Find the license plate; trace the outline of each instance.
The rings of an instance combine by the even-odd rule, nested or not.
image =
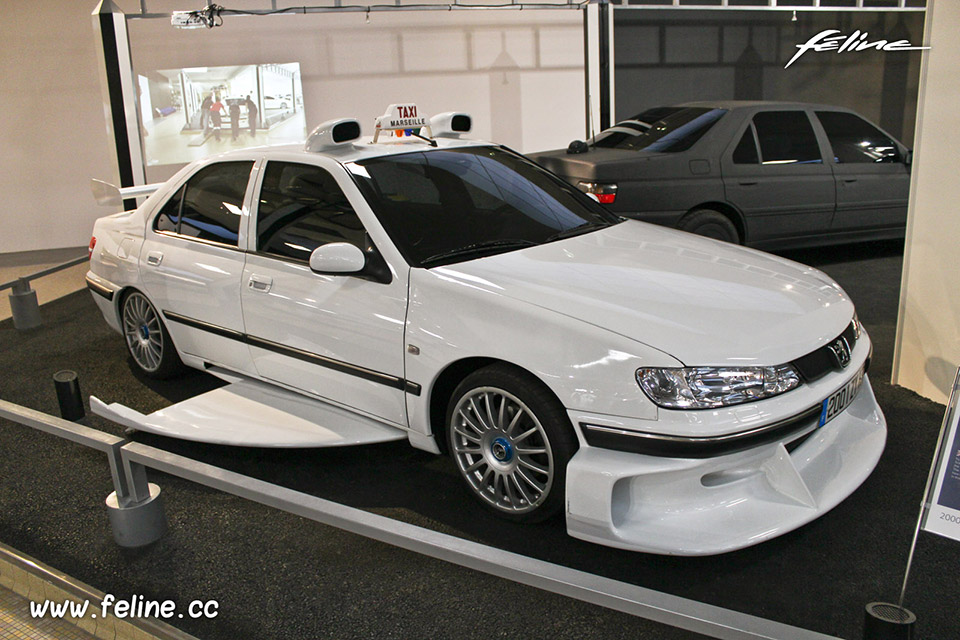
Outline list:
[[[853,400],[856,396],[862,384],[864,375],[862,368],[846,385],[823,401],[819,422],[819,426],[822,426],[842,412]]]

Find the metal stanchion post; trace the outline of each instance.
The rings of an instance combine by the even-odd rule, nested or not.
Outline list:
[[[116,489],[105,499],[114,540],[121,546],[130,548],[143,546],[159,540],[169,529],[159,485],[147,482],[146,468],[139,464],[127,461],[122,455],[122,446],[118,445],[110,452],[110,463]]]
[[[81,420],[86,416],[76,372],[69,370],[62,370],[53,375],[61,415],[64,419],[76,422]]]
[[[30,281],[21,277],[13,287],[9,295],[9,299],[14,326],[18,330],[27,330],[41,326],[41,319],[36,291],[31,288]]]

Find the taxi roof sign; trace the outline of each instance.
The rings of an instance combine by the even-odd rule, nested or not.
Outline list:
[[[377,142],[381,131],[406,131],[426,129],[426,137],[432,137],[432,132],[427,117],[419,112],[416,104],[409,103],[404,104],[391,104],[383,115],[376,118],[373,142]]]

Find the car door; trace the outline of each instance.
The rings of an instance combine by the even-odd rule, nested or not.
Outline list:
[[[872,124],[855,114],[848,112],[820,110],[814,112],[833,152],[829,154],[836,182],[837,207],[830,229],[838,232],[901,227],[905,225],[909,192],[910,174],[899,144]]]
[[[385,282],[352,275],[323,275],[312,272],[307,261],[314,248],[332,242],[349,242],[363,249],[369,260],[382,260],[345,191],[358,200],[361,196],[340,164],[320,157],[315,165],[271,160],[264,165],[242,288],[243,317],[256,369],[261,376],[403,427],[406,423],[403,344],[407,303],[407,269],[396,269]]]
[[[245,257],[242,250],[247,218],[246,199],[254,160],[209,163],[193,173],[170,197],[149,222],[140,256],[141,283],[147,295],[161,314],[175,344],[180,351],[200,358],[212,364],[252,373],[248,347],[242,342],[243,322],[239,292]]]
[[[755,243],[824,232],[829,229],[835,206],[834,180],[830,167],[823,162],[823,154],[807,112],[801,109],[758,111],[739,131],[721,158],[721,163],[726,199],[743,213],[746,222],[748,243]]]

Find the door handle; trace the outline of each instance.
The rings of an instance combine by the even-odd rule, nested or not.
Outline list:
[[[272,278],[255,274],[252,274],[248,282],[249,288],[261,292],[268,292],[272,285]]]
[[[739,181],[739,185],[744,186],[754,186],[758,184],[758,181]]]
[[[146,261],[148,265],[153,266],[159,266],[163,258],[163,253],[158,251],[152,251],[147,254]]]
[[[856,178],[844,178],[843,181],[845,183],[853,183],[857,182],[858,179]]]

